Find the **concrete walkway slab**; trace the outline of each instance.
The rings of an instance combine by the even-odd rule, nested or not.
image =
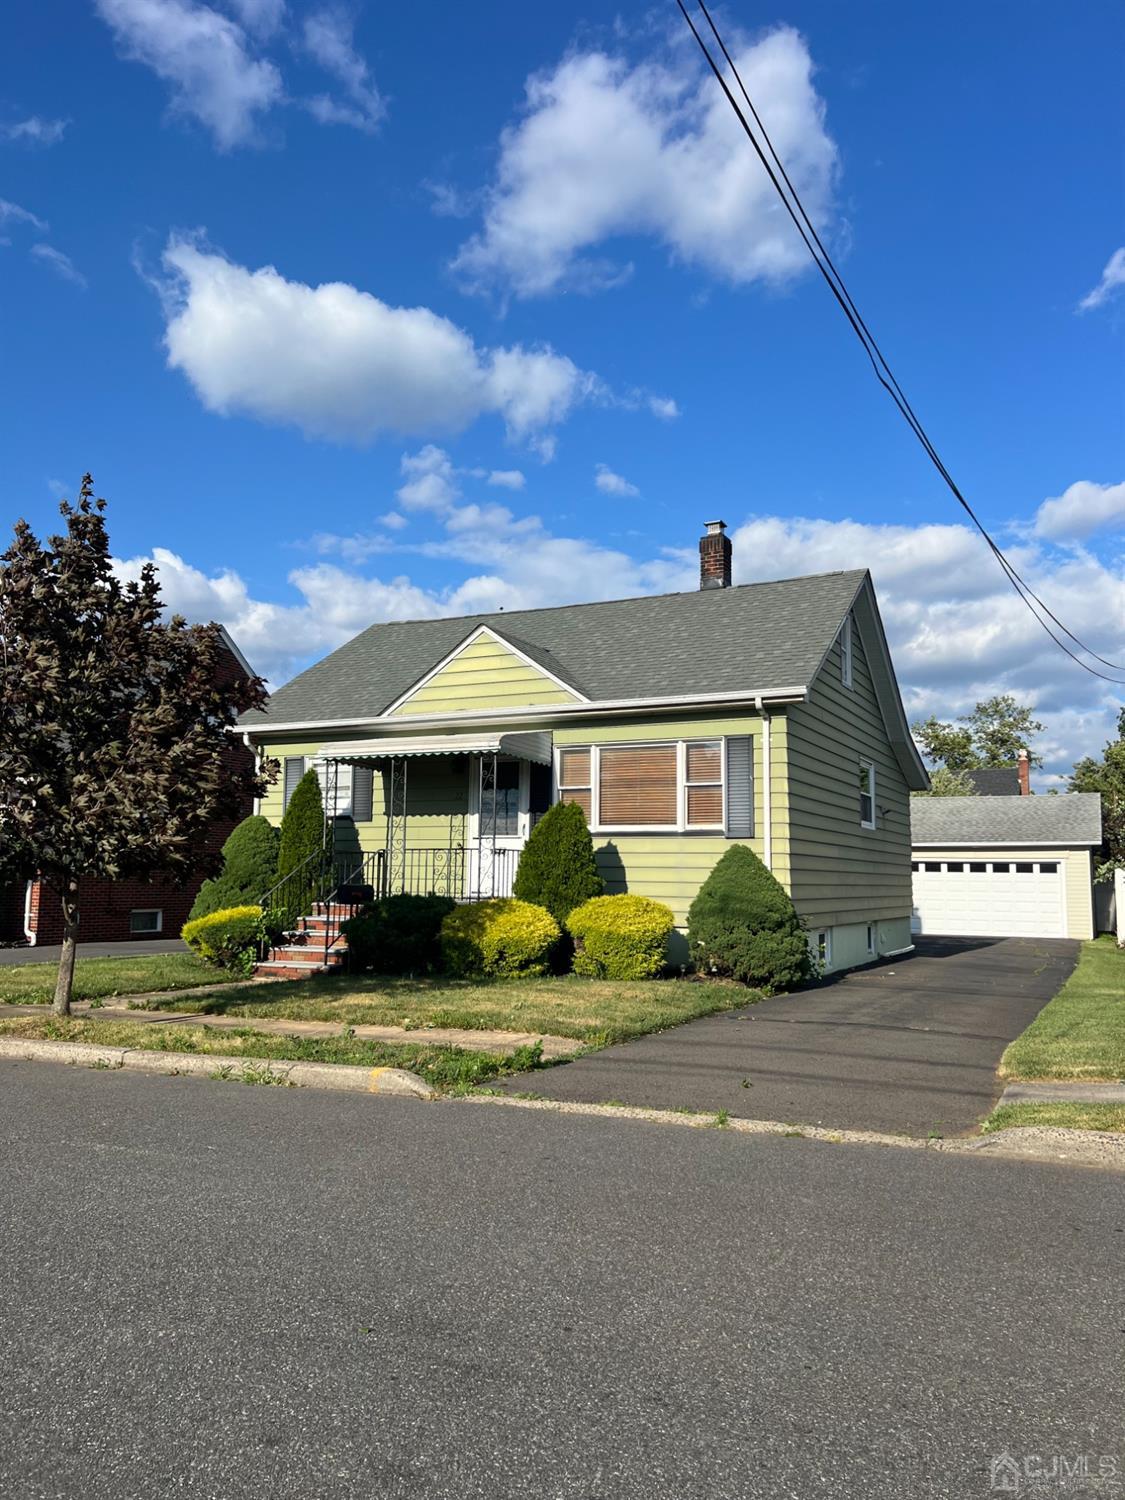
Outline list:
[[[733,1116],[922,1135],[934,1132],[947,1136],[970,1131],[992,1110],[1001,1089],[995,1072],[1005,1046],[1019,1035],[1072,972],[1080,945],[1070,940],[919,938],[915,954],[842,976],[834,981],[731,1012],[711,1016],[585,1057],[545,1073],[520,1075],[499,1085],[508,1092],[529,1090],[551,1099],[637,1104],[656,1108],[725,1109]]]
[[[545,1061],[573,1057],[585,1045],[576,1039],[535,1033],[419,1026],[410,1028],[388,1025],[346,1025],[340,1022],[303,1021],[294,1019],[201,1014],[171,1011],[147,1011],[106,1006],[91,1007],[89,1003],[77,1002],[72,1007],[72,1014],[79,1019],[133,1022],[156,1027],[202,1026],[218,1030],[248,1028],[268,1034],[315,1038],[339,1037],[345,1029],[360,1039],[396,1044],[452,1046],[465,1050],[511,1055],[522,1047],[541,1043]],[[0,1007],[0,1016],[45,1016],[51,1012],[44,1006],[4,1005]]]
[[[1019,1103],[1071,1102],[1125,1104],[1125,1082],[1103,1082],[1059,1081],[1055,1082],[1022,1082],[1009,1084],[1004,1090],[1000,1100],[1000,1104]]]

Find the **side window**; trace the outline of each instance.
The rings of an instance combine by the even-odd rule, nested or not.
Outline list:
[[[863,828],[875,829],[875,768],[873,762],[861,760],[859,770],[859,802],[860,824]]]
[[[850,613],[845,617],[840,637],[841,647],[841,674],[842,682],[845,687],[851,688],[853,684],[853,630],[852,617]]]
[[[356,823],[371,821],[373,816],[373,790],[374,786],[373,767],[369,765],[357,765],[352,768],[352,817]]]
[[[303,776],[305,771],[305,757],[286,757],[284,761],[283,810],[287,808],[292,795]]]
[[[591,752],[589,747],[576,748],[565,748],[559,751],[558,768],[559,798],[563,803],[576,802],[582,807],[588,823],[592,823],[591,786]]]

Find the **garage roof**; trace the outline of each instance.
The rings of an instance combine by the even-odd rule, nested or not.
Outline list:
[[[1095,793],[1073,793],[1054,796],[1043,795],[1026,797],[986,796],[912,797],[911,802],[912,841],[915,846],[1039,844],[1093,846],[1101,844],[1101,797]]]

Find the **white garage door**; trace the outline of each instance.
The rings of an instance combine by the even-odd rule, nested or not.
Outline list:
[[[945,861],[916,859],[913,863],[913,906],[912,931],[918,934],[1065,937],[1066,933],[1062,861]]]

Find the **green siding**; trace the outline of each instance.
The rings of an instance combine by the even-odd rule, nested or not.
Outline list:
[[[909,917],[911,905],[909,790],[890,744],[875,695],[859,629],[853,632],[853,688],[842,684],[839,642],[834,646],[806,701],[789,709],[786,753],[789,801],[789,854],[792,895],[797,909],[811,927],[875,921],[890,923]],[[859,812],[859,760],[871,760],[875,766],[876,829],[861,828]]]
[[[504,708],[579,702],[578,696],[553,681],[544,673],[518,656],[497,639],[486,636],[469,643],[430,679],[419,687],[393,712],[397,715],[452,713],[481,709]]]

